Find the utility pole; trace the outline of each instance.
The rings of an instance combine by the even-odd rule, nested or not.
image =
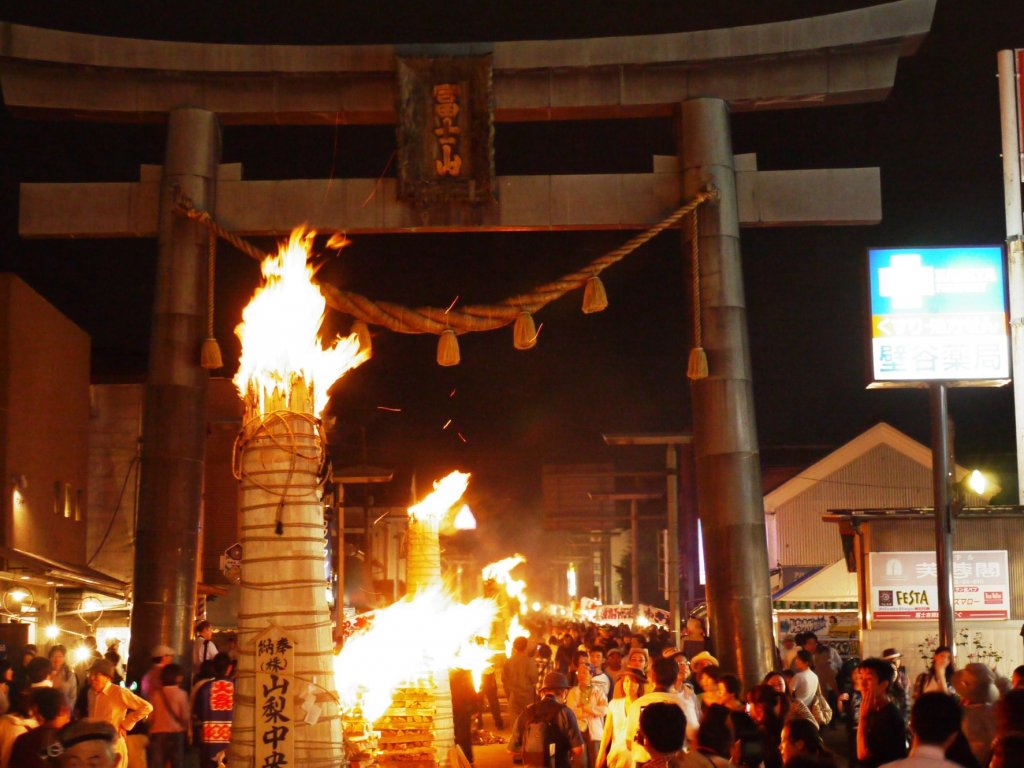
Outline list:
[[[999,83],[1007,252],[1008,289],[1010,309],[1011,353],[1012,371],[1024,371],[1024,239],[1024,225],[1022,221],[1021,156],[1020,74],[1018,70],[1019,51],[1003,50],[997,54]],[[1024,504],[1024,410],[1024,376],[1014,375],[1013,379],[1018,488],[1019,503]]]
[[[936,567],[939,632],[939,645],[951,648],[955,652],[952,564],[953,558],[953,524],[951,482],[951,441],[948,414],[948,387],[943,381],[931,384],[932,459],[936,552]]]

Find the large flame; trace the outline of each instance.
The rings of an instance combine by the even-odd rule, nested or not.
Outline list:
[[[467,604],[458,604],[437,586],[376,611],[371,628],[364,633],[351,636],[335,659],[335,678],[342,709],[346,710],[361,707],[364,718],[372,723],[385,713],[397,688],[419,682],[431,675],[447,674],[449,668],[485,669],[491,652],[473,642],[476,637],[488,637],[497,609],[493,600],[477,599]]]
[[[434,491],[421,501],[408,509],[408,514],[411,519],[418,520],[440,521],[459,500],[467,489],[470,474],[454,471],[440,480],[434,482]]]
[[[356,334],[336,340],[330,348],[324,350],[319,334],[326,306],[325,300],[312,280],[313,272],[307,259],[316,232],[300,228],[295,230],[276,256],[269,256],[260,264],[264,280],[243,312],[243,320],[235,330],[242,343],[240,366],[234,382],[242,396],[262,414],[278,409],[302,410],[306,407],[300,398],[312,398],[312,412],[319,417],[328,400],[327,390],[342,374],[368,360],[369,352],[360,349]]]

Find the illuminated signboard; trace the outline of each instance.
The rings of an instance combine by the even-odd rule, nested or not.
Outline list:
[[[1010,373],[1003,251],[1001,246],[931,247],[874,248],[869,250],[871,328],[872,386],[912,386],[932,381],[981,386],[998,386],[1007,383]]]
[[[913,620],[934,619],[938,617],[937,571],[935,551],[869,553],[870,597],[873,620]],[[954,613],[956,619],[989,620],[1008,620],[1010,616],[1010,595],[1007,550],[990,551],[954,551],[952,564]]]

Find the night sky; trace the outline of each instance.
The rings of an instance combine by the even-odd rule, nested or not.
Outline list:
[[[928,443],[928,399],[926,391],[865,391],[867,246],[1001,243],[1005,238],[995,53],[1024,43],[1024,2],[939,0],[931,34],[915,56],[901,61],[895,88],[887,101],[870,105],[743,114],[733,117],[734,152],[756,152],[760,169],[881,166],[884,222],[871,227],[744,229],[742,242],[759,438],[767,463],[842,444],[881,419]],[[405,505],[413,469],[420,487],[455,467],[474,473],[469,499],[501,555],[531,544],[537,519],[542,464],[593,461],[658,461],[660,456],[604,447],[601,433],[690,430],[687,360],[688,270],[677,232],[667,232],[603,275],[611,306],[602,314],[583,316],[577,292],[536,314],[542,329],[535,350],[515,352],[510,329],[461,337],[462,365],[444,370],[434,363],[436,338],[375,332],[373,359],[338,384],[331,408],[337,424],[331,435],[335,465],[370,463],[396,468],[396,481],[377,498]],[[729,26],[851,8],[870,2],[554,2],[526,12],[516,3],[445,3],[443,13],[426,4],[398,3],[282,4],[273,12],[254,12],[250,3],[162,4],[165,9],[42,2],[0,11],[4,20],[105,34],[201,41],[294,43],[423,42],[575,37],[663,32]],[[0,270],[17,273],[93,336],[94,381],[141,380],[145,377],[156,241],[24,241],[17,236],[17,183],[135,180],[139,164],[162,162],[164,127],[19,121],[0,109]],[[319,276],[370,297],[416,305],[496,301],[578,267],[627,240],[631,232],[364,236],[326,264]],[[669,119],[496,125],[495,148],[497,174],[649,171],[651,155],[676,152]],[[223,162],[241,162],[246,179],[368,177],[393,174],[394,127],[225,127]],[[1013,406],[1010,388],[952,391],[950,401],[960,462],[997,470],[1004,488],[1013,488]],[[232,331],[259,275],[249,259],[223,246],[217,266],[217,333],[232,375],[238,350]]]

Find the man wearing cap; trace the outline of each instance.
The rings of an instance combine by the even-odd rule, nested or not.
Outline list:
[[[93,661],[88,673],[89,687],[86,700],[86,717],[108,723],[115,728],[117,738],[114,744],[114,750],[120,757],[120,763],[127,766],[127,748],[125,736],[139,721],[144,720],[154,709],[149,702],[126,689],[112,684],[113,666],[108,660],[101,658]]]
[[[712,666],[719,666],[718,660],[706,651],[702,651],[691,657],[690,662],[692,673],[692,677],[695,679],[705,667]]]
[[[174,660],[175,653],[172,648],[163,644],[154,647],[151,651],[152,666],[143,677],[140,687],[140,692],[143,698],[150,702],[157,694],[158,689],[162,687],[161,678],[162,669]]]
[[[553,768],[571,768],[573,759],[578,759],[583,753],[584,742],[574,713],[565,703],[569,687],[567,676],[559,672],[549,672],[543,680],[540,692],[542,700],[527,707],[515,723],[509,745],[509,751],[519,755],[525,766],[538,764],[524,742],[527,730],[532,724],[548,722],[555,749]],[[542,753],[540,765],[552,766],[546,754]]]
[[[58,733],[59,748],[52,749],[50,754],[55,754],[61,768],[70,768],[74,766],[89,766],[89,768],[124,768],[126,762],[116,750],[118,731],[107,722],[85,719],[65,725]]]

